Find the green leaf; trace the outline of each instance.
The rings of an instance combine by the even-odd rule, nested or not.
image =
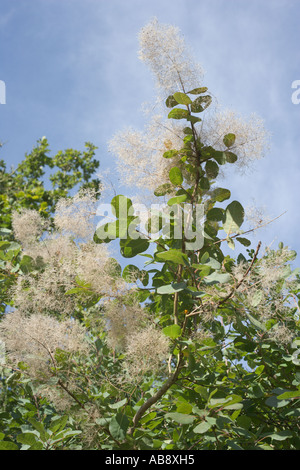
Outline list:
[[[14,443],[10,441],[0,441],[0,450],[11,450],[16,451],[14,450],[19,450],[19,447]]]
[[[40,439],[44,442],[49,438],[49,434],[46,431],[43,424],[33,418],[28,418],[28,420],[33,427],[37,430],[40,435]]]
[[[193,431],[198,434],[203,434],[210,430],[212,426],[213,425],[205,421],[203,421],[195,427]]]
[[[107,223],[99,226],[96,231],[97,242],[99,243],[103,242],[107,243],[118,238],[123,239],[127,237],[128,233],[128,227],[130,224],[134,224],[135,217],[127,217],[129,218],[124,218],[116,220],[117,221]]]
[[[202,112],[211,104],[212,100],[211,96],[207,95],[203,96],[200,96],[194,100],[192,104],[191,105],[191,111],[194,113],[198,113]]]
[[[141,281],[144,286],[147,286],[149,282],[149,274],[146,270],[142,269],[143,270],[140,270],[139,280]]]
[[[132,206],[132,201],[128,198],[122,195],[118,195],[113,198],[111,202],[112,210],[113,214],[118,218],[126,219],[129,215],[133,215],[130,211],[130,210]]]
[[[294,436],[294,435],[291,431],[287,430],[283,430],[285,431],[280,431],[275,433],[269,434],[265,437],[269,437],[273,440],[279,441],[283,441],[289,438],[293,438]]]
[[[225,152],[221,151],[217,151],[213,149],[210,150],[210,155],[214,158],[219,165],[223,165],[226,164],[226,157]]]
[[[238,443],[232,440],[228,441],[227,442],[228,447],[229,447],[234,450],[244,450]]]
[[[186,119],[189,115],[189,114],[188,110],[186,110],[179,108],[174,108],[176,109],[172,109],[168,115],[168,118],[171,119],[175,119],[177,120],[182,119]]]
[[[251,245],[251,241],[248,240],[248,239],[240,237],[236,237],[236,240],[239,241],[242,245],[247,247]]]
[[[203,93],[204,93],[209,89],[206,87],[198,87],[200,88],[196,88],[188,92],[188,94],[193,94],[197,95]]]
[[[255,374],[257,375],[261,375],[262,373],[265,368],[265,366],[263,365],[258,366],[255,370]]]
[[[170,95],[166,100],[166,102],[165,103],[168,108],[172,108],[178,104],[173,95]]]
[[[53,433],[55,433],[64,429],[68,421],[68,415],[65,415],[56,419],[52,420],[51,424],[49,428]]]
[[[266,327],[260,322],[255,318],[248,312],[245,309],[245,313],[248,318],[253,325],[257,328],[264,332],[267,331]]]
[[[172,249],[169,250],[165,252],[158,252],[155,254],[158,259],[164,261],[170,261],[176,264],[180,264],[187,265],[189,264],[189,261],[187,255],[180,250]]]
[[[169,172],[169,178],[172,184],[176,186],[181,186],[183,182],[183,178],[181,170],[177,167],[173,167]]]
[[[166,413],[165,417],[168,418],[172,419],[174,421],[180,424],[187,425],[192,423],[195,419],[195,417],[190,415],[177,412],[168,412],[170,413]]]
[[[143,424],[145,424],[150,421],[151,421],[156,417],[157,413],[155,412],[150,412],[150,413],[142,417],[141,421],[139,421]]]
[[[265,400],[266,405],[270,407],[278,408],[282,408],[288,405],[290,405],[290,400],[278,400],[276,396],[273,395]]]
[[[174,293],[182,291],[186,289],[186,283],[184,282],[180,282],[182,283],[174,283],[167,285],[161,286],[157,288],[157,293],[163,295],[167,295],[174,294]]]
[[[278,401],[279,400],[288,399],[299,399],[300,397],[300,390],[296,390],[298,391],[289,391],[285,392],[282,394],[277,396]]]
[[[211,197],[213,201],[222,202],[225,200],[230,198],[231,197],[231,193],[228,189],[222,188],[218,188],[214,189],[211,195]]]
[[[227,241],[228,247],[233,250],[235,249],[235,243],[233,239],[229,237],[228,236]]]
[[[223,142],[225,146],[229,148],[230,147],[233,145],[234,145],[236,138],[235,134],[230,133],[226,135],[225,135],[223,139]]]
[[[197,122],[201,122],[202,120],[202,119],[196,116],[190,115],[187,117],[187,121],[191,122],[192,124],[196,124]]]
[[[242,401],[242,397],[237,395],[234,395],[223,398],[210,399],[209,404],[209,408],[216,408],[220,407],[225,408],[229,410],[234,410],[241,409],[244,405],[240,402]]]
[[[35,434],[28,432],[27,433],[23,433],[18,435],[17,437],[17,441],[20,443],[31,446],[37,443],[37,437]]]
[[[109,407],[112,409],[118,409],[125,405],[127,402],[128,401],[126,397],[125,399],[124,399],[112,404],[109,404]]]
[[[21,245],[15,242],[10,242],[6,248],[4,248],[8,251],[16,251],[21,249]]]
[[[238,158],[237,155],[229,151],[225,151],[224,154],[227,162],[230,163],[234,163],[236,162]]]
[[[185,127],[183,130],[184,134],[193,136],[193,130],[189,127]]]
[[[194,389],[196,393],[200,394],[201,398],[202,396],[206,402],[209,396],[209,394],[207,388],[201,385],[196,385]]]
[[[129,425],[129,421],[126,415],[121,413],[117,413],[111,420],[109,426],[109,430],[113,438],[117,440],[121,440],[125,439],[127,430]]]
[[[170,206],[177,204],[180,204],[186,201],[188,197],[188,195],[186,194],[182,194],[184,195],[176,196],[174,197],[169,199],[167,204]]]
[[[192,413],[193,407],[190,403],[186,401],[183,398],[178,400],[176,404],[176,410],[178,413],[182,413],[186,415],[190,415]]]
[[[206,217],[208,220],[217,221],[222,221],[223,219],[224,214],[224,210],[220,208],[212,208],[207,212]]]
[[[217,163],[211,160],[208,160],[205,166],[205,170],[208,178],[213,179],[217,177],[219,172],[219,167]]]
[[[6,236],[10,234],[11,234],[12,230],[11,230],[7,228],[2,227],[1,229],[0,227],[0,236]]]
[[[221,273],[213,272],[213,273],[203,279],[203,282],[208,285],[211,285],[221,283],[219,284],[228,283],[231,279],[231,278],[230,274],[226,273]]]
[[[253,293],[251,300],[251,305],[252,307],[256,307],[260,304],[263,299],[263,295],[264,295],[262,291],[257,291]]]
[[[239,416],[236,421],[237,421],[238,426],[239,426],[247,430],[250,428],[252,422],[250,418],[246,416]]]
[[[225,220],[223,224],[223,228],[226,233],[230,235],[230,234],[238,232],[244,220],[244,210],[241,204],[237,201],[233,201],[232,203],[228,205],[225,211]]]
[[[34,259],[27,255],[24,255],[20,263],[20,268],[23,273],[26,274],[30,272],[35,268],[34,263]]]
[[[134,265],[130,264],[124,268],[122,275],[123,279],[127,282],[136,282],[139,278],[140,272],[139,268]]]
[[[180,92],[175,92],[173,96],[175,100],[176,100],[178,104],[184,105],[188,105],[192,103],[191,99],[184,93]]]
[[[163,157],[167,159],[177,156],[179,152],[176,150],[169,150],[165,152],[164,151]]]
[[[141,238],[135,239],[131,239],[129,238],[125,240],[120,240],[120,250],[123,257],[127,258],[131,258],[145,251],[149,248],[149,242],[145,239]]]
[[[199,182],[199,185],[202,190],[207,191],[210,189],[210,184],[208,178],[204,177],[202,177]]]
[[[163,329],[162,331],[166,336],[172,338],[170,339],[175,339],[181,336],[182,331],[180,326],[176,324],[172,324],[174,325],[170,325],[164,328]]]

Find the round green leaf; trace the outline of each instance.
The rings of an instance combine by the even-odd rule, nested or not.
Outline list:
[[[251,241],[248,240],[248,239],[241,237],[237,237],[236,240],[238,241],[243,245],[247,247],[251,245]]]
[[[163,157],[169,159],[167,158],[171,158],[178,155],[178,151],[176,150],[170,150],[165,152],[164,151]]]
[[[188,195],[186,194],[182,194],[184,195],[176,196],[174,197],[169,199],[167,204],[170,206],[177,204],[180,204],[186,201],[188,197]]]
[[[190,424],[195,420],[195,417],[190,415],[177,412],[170,412],[165,415],[166,418],[169,418],[178,423],[181,424],[185,425]]]
[[[166,102],[165,103],[168,108],[172,108],[178,104],[173,95],[170,95],[166,100]]]
[[[225,151],[224,154],[227,162],[230,163],[234,163],[236,162],[238,158],[237,155],[232,152],[228,151]]]
[[[121,254],[126,258],[131,258],[145,251],[149,248],[149,243],[146,239],[140,238],[136,239],[134,239],[120,240],[120,246]]]
[[[181,170],[177,167],[172,167],[169,173],[169,178],[172,184],[176,186],[181,186],[183,182],[183,178]]]
[[[204,177],[203,176],[200,180],[199,185],[202,190],[206,191],[210,189],[210,184],[208,178]]]
[[[139,278],[140,272],[139,268],[134,265],[130,264],[124,268],[122,275],[123,279],[127,282],[134,282],[138,280]]]
[[[109,430],[111,434],[114,439],[121,440],[125,439],[127,430],[129,425],[129,421],[126,415],[122,414],[123,413],[119,413],[113,417],[110,422],[109,426]]]
[[[170,339],[175,339],[179,337],[180,336],[182,331],[179,325],[175,324],[163,328],[163,332],[166,336],[172,338]]]
[[[223,188],[217,188],[212,192],[212,196],[211,196],[213,201],[223,202],[225,200],[230,198],[231,197],[231,193],[230,190]]]
[[[229,234],[233,233],[238,232],[244,220],[244,210],[241,204],[237,201],[233,201],[232,203],[227,206],[225,213],[225,221],[223,225],[223,228],[226,233]]]
[[[184,93],[180,92],[175,92],[173,96],[175,100],[176,100],[178,104],[184,105],[188,105],[192,103],[191,99]]]
[[[233,145],[234,145],[236,138],[235,134],[231,133],[228,134],[223,137],[223,142],[225,146],[229,148],[230,147]]]
[[[175,283],[158,287],[157,289],[157,293],[163,295],[167,295],[174,294],[174,293],[182,291],[186,289],[186,283],[182,282],[180,283]]]
[[[200,96],[194,100],[192,104],[191,105],[191,111],[194,113],[198,113],[202,112],[211,104],[212,100],[211,96],[207,95],[203,95],[205,96]]]
[[[170,261],[176,264],[183,264],[188,265],[189,263],[187,255],[180,250],[172,249],[164,252],[160,252],[156,253],[156,257],[160,260],[165,261]]]
[[[209,179],[213,179],[217,177],[219,172],[219,167],[217,163],[211,160],[210,160],[206,162],[205,168],[206,174]]]
[[[176,108],[171,110],[167,117],[170,119],[186,119],[189,115],[189,114],[188,110],[185,110],[180,108]]]
[[[19,450],[18,446],[14,443],[9,441],[0,441],[0,450]]]
[[[208,211],[206,216],[208,220],[217,221],[222,221],[223,219],[224,214],[224,210],[220,208],[213,208]]]
[[[193,431],[198,434],[203,434],[210,430],[212,426],[212,425],[205,421],[203,421],[195,427]]]
[[[132,206],[132,201],[128,198],[122,195],[118,195],[113,198],[111,202],[112,210],[113,214],[118,218],[127,218],[129,211]]]

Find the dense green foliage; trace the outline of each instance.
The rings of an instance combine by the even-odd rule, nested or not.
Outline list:
[[[41,138],[30,153],[25,155],[25,159],[15,169],[8,172],[7,167],[4,161],[0,159],[0,205],[1,209],[0,216],[0,221],[1,229],[6,228],[11,228],[11,215],[13,210],[18,210],[21,208],[26,208],[35,209],[41,212],[45,217],[49,217],[53,211],[55,204],[59,198],[67,196],[71,190],[79,185],[82,187],[92,187],[99,191],[99,179],[92,179],[93,175],[99,166],[99,161],[94,158],[96,147],[90,143],[85,143],[86,150],[82,152],[72,149],[68,149],[64,151],[60,151],[54,156],[49,155],[50,151],[48,142],[46,138]]]
[[[2,315],[11,304],[10,289],[14,284],[19,273],[27,272],[32,266],[32,261],[29,257],[22,254],[21,245],[14,240],[13,233],[11,229],[12,213],[23,208],[38,210],[47,219],[51,218],[56,202],[62,197],[69,195],[71,190],[82,188],[93,188],[98,192],[100,188],[100,179],[92,179],[93,175],[99,166],[99,161],[94,158],[96,147],[90,143],[85,144],[86,150],[82,152],[72,149],[58,152],[55,156],[51,156],[47,139],[42,138],[33,149],[17,167],[9,172],[4,161],[0,160],[0,233],[1,237],[0,246],[0,311]],[[29,435],[31,449],[55,449],[60,448],[77,432],[71,433],[66,424],[69,418],[58,415],[54,408],[37,394],[30,380],[21,379],[20,373],[3,369],[1,373],[0,396],[0,429],[1,449],[18,449],[21,443],[26,444],[26,430],[30,429],[37,436]],[[42,427],[42,420],[49,434],[39,434]],[[10,439],[16,440],[22,432],[22,437],[17,439],[18,445],[6,441]]]

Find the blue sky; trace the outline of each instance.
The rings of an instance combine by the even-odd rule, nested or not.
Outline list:
[[[232,190],[232,197],[246,206],[254,201],[273,218],[288,210],[285,215],[258,233],[255,240],[261,239],[265,244],[283,242],[300,253],[299,218],[300,194],[299,188],[300,176],[299,154],[300,142],[300,106],[292,103],[292,82],[300,79],[300,4],[298,0],[141,0],[0,0],[0,79],[6,83],[6,105],[0,105],[0,140],[6,144],[0,151],[0,157],[10,165],[16,165],[43,135],[47,137],[53,153],[65,148],[83,149],[84,142],[90,141],[99,147],[97,154],[103,171],[110,168],[114,176],[113,162],[107,150],[107,143],[113,134],[128,124],[138,128],[144,120],[140,105],[153,97],[153,82],[151,74],[137,56],[139,30],[155,15],[160,22],[176,25],[181,29],[196,58],[206,71],[204,83],[225,107],[229,107],[244,115],[256,113],[264,119],[266,127],[272,134],[272,146],[267,156],[256,163],[252,171],[242,176],[236,173],[221,185]],[[113,176],[115,186],[119,189],[117,179]]]

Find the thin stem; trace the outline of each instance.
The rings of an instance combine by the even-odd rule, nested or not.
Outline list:
[[[129,431],[129,434],[133,434],[134,431],[143,415],[144,415],[146,411],[160,399],[178,379],[180,372],[183,366],[183,359],[184,357],[182,351],[182,345],[180,348],[178,356],[178,360],[176,368],[174,372],[156,393],[145,402],[143,404],[139,409],[135,415],[133,419],[133,425]],[[184,324],[183,322],[181,337],[184,336],[187,324],[187,317],[185,317]]]

